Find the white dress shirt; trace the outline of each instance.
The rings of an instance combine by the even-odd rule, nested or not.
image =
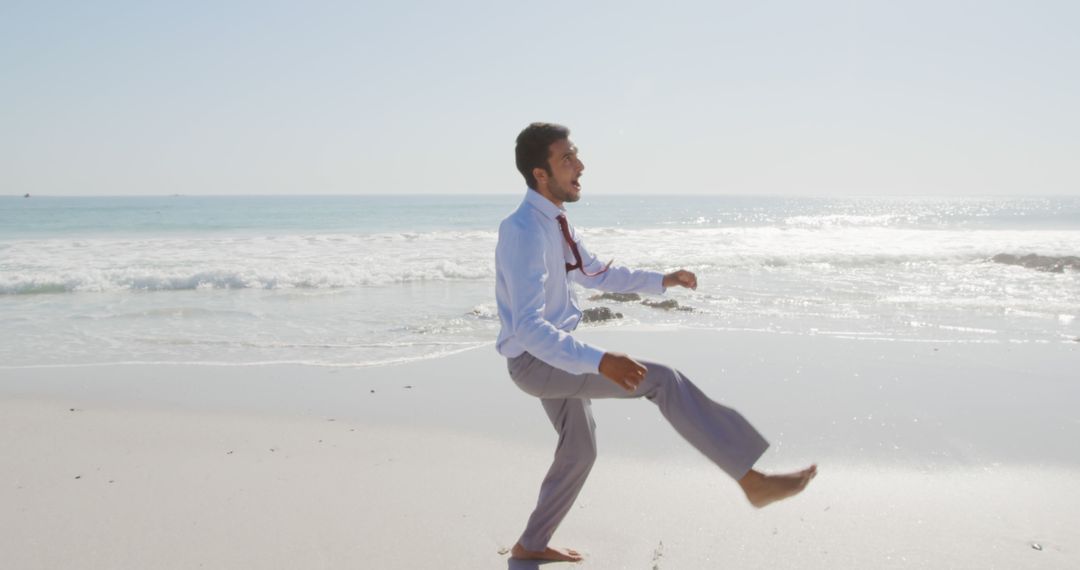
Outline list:
[[[578,270],[566,271],[566,263],[574,263],[575,259],[561,232],[556,216],[566,212],[530,188],[520,206],[500,224],[496,256],[496,297],[501,328],[496,345],[497,351],[510,359],[526,351],[548,364],[575,374],[597,373],[604,350],[575,340],[569,333],[577,327],[582,315],[574,292],[568,283],[572,280],[585,287],[614,292],[664,293],[663,274],[655,271],[633,270],[613,265],[608,270],[590,278]],[[578,247],[585,270],[591,273],[599,272],[606,265],[589,252],[572,228],[571,234]]]

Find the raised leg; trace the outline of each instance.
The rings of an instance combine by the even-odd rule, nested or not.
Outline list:
[[[756,429],[736,410],[713,401],[679,371],[657,363],[644,363],[648,370],[645,378],[635,394],[644,396],[658,406],[661,413],[681,436],[734,479],[739,480],[747,474],[769,445]]]
[[[754,427],[737,411],[712,400],[679,371],[659,363],[644,361],[648,373],[634,392],[629,392],[599,374],[574,375],[540,362],[533,365],[528,374],[520,375],[517,383],[541,386],[544,398],[627,398],[644,397],[656,404],[664,417],[680,435],[736,481],[745,476],[768,447],[768,443]]]

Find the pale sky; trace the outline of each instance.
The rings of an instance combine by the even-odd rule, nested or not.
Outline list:
[[[593,2],[158,2],[64,2],[0,0],[0,194],[62,195],[516,193],[525,187],[513,164],[513,140],[525,124],[539,120],[566,123],[586,165],[584,193],[869,195],[1080,194],[1080,2],[913,1]]]

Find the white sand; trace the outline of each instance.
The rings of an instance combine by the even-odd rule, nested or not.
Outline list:
[[[7,568],[534,568],[509,562],[499,551],[512,546],[534,501],[555,437],[537,402],[514,388],[494,350],[486,348],[446,358],[387,368],[329,370],[293,367],[103,367],[0,370],[0,566]],[[1080,568],[1080,411],[1080,385],[1074,377],[1080,345],[967,345],[873,342],[746,333],[592,329],[581,334],[604,347],[675,364],[713,396],[743,411],[774,444],[761,466],[779,470],[819,461],[821,474],[804,495],[758,512],[747,505],[734,484],[677,438],[647,401],[595,402],[601,456],[587,487],[554,541],[586,552],[585,568]]]

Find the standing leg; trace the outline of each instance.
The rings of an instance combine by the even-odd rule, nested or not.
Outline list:
[[[596,458],[595,424],[592,416],[590,399],[541,399],[542,404],[559,436],[553,462],[542,483],[537,505],[529,519],[526,529],[518,542],[527,551],[542,552],[561,521],[569,511],[584,484]]]

